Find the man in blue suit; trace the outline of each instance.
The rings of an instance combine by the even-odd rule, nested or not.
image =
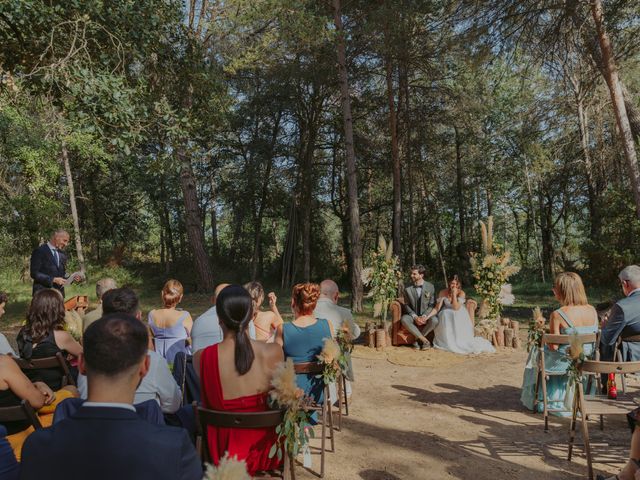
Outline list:
[[[602,327],[600,346],[601,361],[613,361],[618,338],[622,337],[622,349],[623,361],[640,361],[640,342],[625,342],[624,339],[631,336],[640,335],[640,266],[632,265],[623,269],[619,274],[619,278],[625,297],[617,302],[612,309],[608,319]]]
[[[47,288],[53,288],[59,290],[64,297],[65,270],[67,258],[63,251],[71,239],[69,235],[65,230],[56,230],[47,243],[41,245],[32,252],[30,263],[30,275],[34,282],[32,290],[32,295],[38,291]]]
[[[79,369],[88,379],[88,398],[75,414],[49,428],[36,431],[27,438],[22,451],[21,480],[45,479],[50,480],[86,479],[107,480],[126,478],[141,480],[201,480],[203,475],[201,463],[185,429],[153,424],[139,418],[132,405],[136,389],[150,367],[147,353],[148,335],[145,325],[129,314],[112,313],[91,324],[84,334],[84,353],[80,356]]]

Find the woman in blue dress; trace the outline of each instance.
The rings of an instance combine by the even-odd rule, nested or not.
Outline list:
[[[553,294],[562,306],[551,314],[549,322],[549,334],[577,335],[598,333],[598,317],[595,308],[589,305],[581,278],[578,274],[571,272],[563,272],[556,277],[553,288]],[[549,412],[559,416],[571,416],[568,406],[572,405],[572,399],[565,399],[567,390],[568,374],[555,376],[550,376],[547,382],[548,410],[564,410],[559,412]],[[538,371],[538,358],[540,351],[539,346],[534,346],[530,353],[525,367],[521,397],[521,401],[529,410],[534,410],[535,398],[535,388]],[[545,345],[544,350],[545,367],[547,371],[560,372],[566,372],[569,366],[567,355],[568,345]],[[589,358],[593,355],[595,346],[591,344],[584,344],[584,355]],[[543,412],[542,393],[542,387],[538,393],[538,399],[537,412]]]
[[[285,358],[292,358],[294,363],[317,362],[317,356],[321,353],[325,339],[333,337],[331,323],[324,319],[318,319],[313,315],[320,293],[319,285],[312,283],[304,283],[293,286],[291,307],[294,313],[294,321],[279,325],[275,341],[283,346]],[[314,374],[298,374],[296,380],[298,387],[303,389],[306,395],[310,396],[313,400],[319,403],[323,401],[323,390],[324,386],[323,379],[318,377]]]

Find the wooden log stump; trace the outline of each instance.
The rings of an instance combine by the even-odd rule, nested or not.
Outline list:
[[[513,341],[513,348],[516,349],[520,349],[522,345],[520,338],[516,336],[514,336]]]
[[[505,329],[503,325],[498,325],[496,332],[496,338],[498,346],[502,347],[505,345],[504,340],[504,331]]]
[[[369,323],[368,326],[369,327],[367,331],[367,341],[369,348],[376,348],[376,336],[375,331],[376,333],[375,327],[373,323]]]
[[[514,330],[511,328],[505,328],[504,331],[504,345],[507,347],[511,348],[513,344],[514,336]]]
[[[386,332],[384,328],[380,328],[375,330],[375,341],[376,349],[378,350],[382,350],[386,347],[387,343],[387,338]]]

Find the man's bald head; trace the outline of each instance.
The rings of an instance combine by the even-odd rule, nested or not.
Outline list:
[[[225,283],[221,283],[215,288],[214,293],[211,300],[212,300],[212,304],[215,305],[216,303],[217,298],[221,291],[226,287],[230,285],[231,284]]]
[[[320,293],[321,297],[328,298],[336,304],[339,296],[339,288],[336,282],[330,279],[324,279],[320,284]]]

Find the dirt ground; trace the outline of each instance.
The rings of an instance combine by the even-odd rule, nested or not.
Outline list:
[[[327,479],[393,480],[398,479],[563,479],[587,477],[586,459],[582,447],[582,437],[579,432],[572,462],[566,461],[569,419],[552,417],[549,433],[545,433],[541,414],[533,415],[520,404],[520,388],[527,351],[504,349],[496,353],[465,357],[440,351],[414,352],[408,347],[389,348],[383,354],[358,345],[353,359],[356,378],[349,416],[343,419],[343,432],[336,432],[336,452],[326,454]],[[605,418],[605,431],[600,431],[595,420],[589,423],[594,455],[596,473],[616,473],[627,458],[630,435],[624,417]],[[299,478],[315,478],[310,473],[298,468]],[[314,455],[314,467],[319,465],[319,457]],[[427,366],[408,366],[422,363]]]

